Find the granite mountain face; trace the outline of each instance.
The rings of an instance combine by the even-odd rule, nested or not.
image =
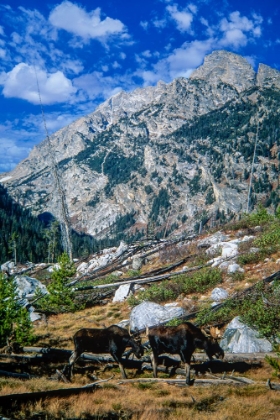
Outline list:
[[[34,214],[49,212],[60,218],[57,192],[52,171],[52,152],[55,157],[66,199],[71,225],[75,230],[88,233],[98,238],[113,236],[120,230],[132,234],[152,231],[167,235],[171,232],[190,231],[206,223],[211,224],[231,218],[261,203],[273,211],[279,203],[279,165],[280,143],[279,121],[280,111],[280,72],[260,63],[257,74],[244,57],[224,51],[216,51],[206,57],[203,65],[194,71],[189,79],[179,78],[168,84],[160,81],[157,86],[138,89],[130,93],[120,92],[99,106],[95,111],[53,134],[50,138],[51,145],[46,139],[33,149],[28,158],[0,179],[12,196],[24,206],[32,209]],[[248,203],[251,167],[254,151],[255,155],[250,198]]]

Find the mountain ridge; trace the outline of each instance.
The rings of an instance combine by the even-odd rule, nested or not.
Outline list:
[[[260,63],[257,74],[245,58],[226,51],[215,51],[205,58],[203,65],[196,69],[188,79],[179,78],[168,84],[160,81],[156,87],[147,87],[130,93],[120,92],[100,105],[94,112],[78,120],[51,136],[50,140],[63,183],[72,226],[79,231],[83,231],[94,236],[110,235],[117,218],[133,214],[134,222],[129,232],[153,230],[166,232],[197,229],[198,224],[212,223],[219,213],[224,212],[223,218],[236,217],[238,213],[246,211],[249,182],[248,175],[252,160],[258,123],[260,127],[260,145],[267,155],[261,156],[257,150],[256,173],[252,193],[252,204],[263,203],[273,208],[277,205],[278,187],[273,178],[279,177],[276,156],[279,149],[279,142],[276,118],[279,113],[280,95],[280,72]],[[49,142],[45,140],[34,148],[30,155],[12,171],[4,175],[3,182],[16,199],[36,213],[48,210],[59,219],[58,198],[53,188],[53,178],[51,172]],[[227,123],[225,128],[220,118],[224,118]],[[210,126],[208,137],[207,130],[202,124]],[[217,119],[215,130],[212,119]],[[261,184],[257,189],[255,183]],[[261,170],[266,165],[266,171]]]

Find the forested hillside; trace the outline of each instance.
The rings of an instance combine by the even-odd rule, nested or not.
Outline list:
[[[45,224],[36,217],[32,216],[29,210],[25,209],[15,202],[8,194],[6,189],[0,184],[0,262],[2,263],[10,259],[14,259],[16,257],[17,262],[24,262],[29,261],[36,262],[43,261],[47,258],[48,239],[45,233]]]
[[[50,213],[45,213],[38,217],[32,215],[30,210],[23,207],[10,197],[5,187],[0,184],[0,264],[10,260],[16,261],[18,263],[23,263],[30,261],[34,263],[43,262],[55,262],[62,251],[61,236],[59,224]],[[91,253],[98,251],[106,247],[117,245],[124,236],[123,230],[131,224],[133,220],[133,214],[126,217],[122,217],[118,218],[114,227],[115,234],[113,238],[101,240],[95,240],[92,236],[72,230],[72,236],[71,240],[72,244],[74,257],[86,257]]]

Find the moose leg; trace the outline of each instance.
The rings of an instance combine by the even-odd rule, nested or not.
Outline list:
[[[127,379],[127,376],[122,363],[120,362],[119,361],[119,366],[122,376],[123,379]]]
[[[189,385],[191,384],[190,377],[190,363],[186,362],[185,364],[186,380],[186,384]]]
[[[185,364],[186,380],[186,385],[192,385],[193,383],[194,382],[190,380],[190,363],[192,354],[185,354],[181,353],[180,356],[182,360]]]
[[[158,357],[153,351],[150,356],[153,369],[153,375],[156,379],[157,375],[157,369],[158,361]]]
[[[121,358],[122,354],[117,354],[113,352],[111,354],[115,361],[118,363],[120,370],[123,379],[127,379],[127,376],[122,363]]]
[[[70,381],[73,375],[73,368],[74,364],[81,354],[81,353],[76,350],[74,350],[69,359],[69,365],[68,363],[69,369],[69,377]]]

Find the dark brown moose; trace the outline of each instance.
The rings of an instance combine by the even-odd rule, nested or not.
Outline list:
[[[68,366],[70,379],[72,377],[73,371],[73,365],[83,352],[89,352],[97,354],[104,353],[110,353],[114,359],[119,365],[123,378],[127,378],[121,359],[122,355],[127,347],[131,347],[133,353],[139,358],[143,355],[143,349],[141,345],[141,339],[138,333],[131,335],[129,333],[126,329],[115,325],[102,329],[93,328],[93,329],[84,328],[77,331],[73,337],[75,349],[69,359],[69,364]]]
[[[182,324],[177,326],[158,326],[150,328],[147,328],[147,334],[152,351],[151,359],[153,368],[153,373],[154,377],[157,377],[158,356],[164,353],[175,354],[180,354],[181,360],[185,363],[186,377],[186,384],[191,386],[190,375],[190,363],[192,355],[196,348],[204,350],[211,361],[214,355],[218,358],[224,358],[224,351],[219,345],[217,339],[217,331],[214,327],[210,329],[211,336],[206,336],[199,328],[188,322]]]

